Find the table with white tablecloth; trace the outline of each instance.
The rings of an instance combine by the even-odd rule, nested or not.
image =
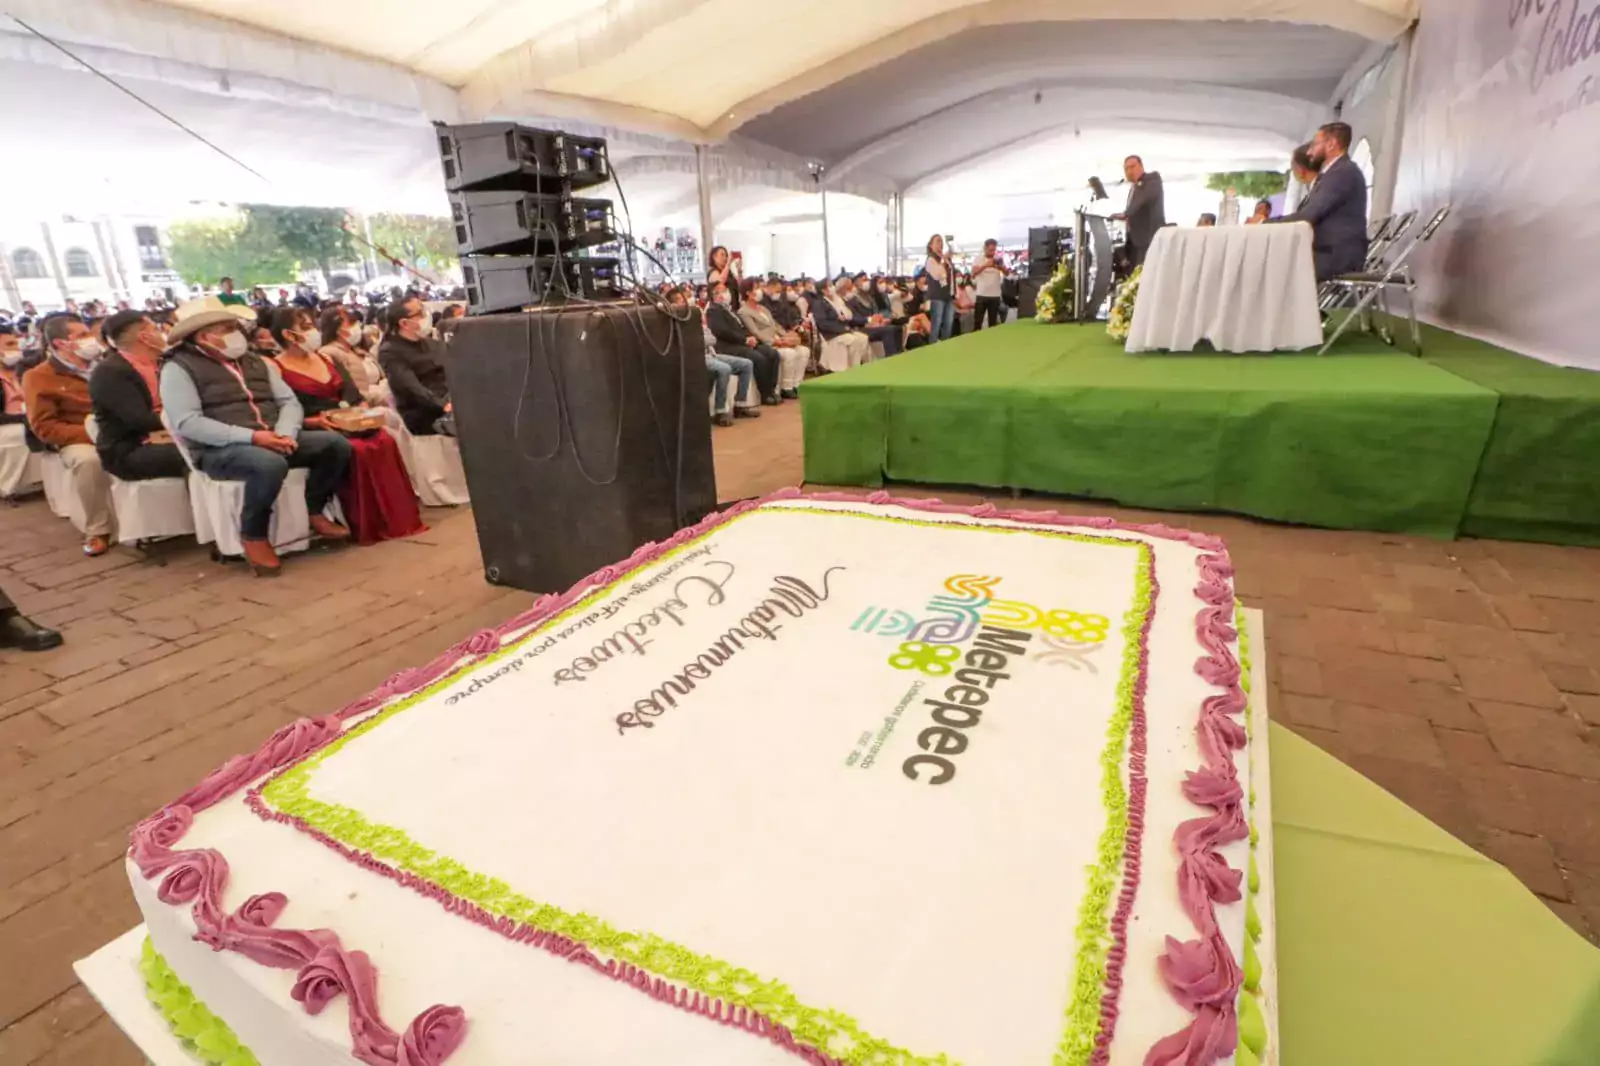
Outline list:
[[[1312,254],[1312,227],[1297,221],[1287,224],[1196,228],[1167,227],[1158,231],[1146,257],[1126,346],[1126,351],[1193,351],[1203,340],[1223,352],[1263,352],[1317,348],[1323,340]]]

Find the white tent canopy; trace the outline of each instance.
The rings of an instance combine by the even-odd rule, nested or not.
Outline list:
[[[881,0],[869,5],[823,0],[761,12],[735,0],[460,0],[444,5],[402,0],[8,0],[6,9],[262,174],[258,179],[99,79],[14,21],[0,17],[0,117],[37,147],[41,164],[0,176],[0,195],[36,201],[232,199],[440,211],[444,205],[429,123],[505,118],[604,129],[623,178],[680,174],[673,206],[694,192],[694,144],[708,144],[713,192],[748,184],[803,194],[814,187],[808,163],[822,164],[828,189],[883,200],[893,191],[917,194],[970,170],[986,172],[997,194],[1038,187],[1036,171],[1012,189],[992,169],[997,162],[1053,150],[1098,130],[1187,137],[1192,159],[1280,157],[1318,121],[1349,71],[1410,24],[1416,0]],[[1173,168],[1144,149],[1155,169]]]

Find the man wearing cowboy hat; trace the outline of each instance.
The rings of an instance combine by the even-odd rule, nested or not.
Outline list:
[[[215,297],[203,297],[180,306],[168,336],[169,350],[160,374],[160,396],[170,425],[191,450],[197,467],[211,478],[245,483],[239,534],[246,559],[256,576],[277,576],[281,566],[269,539],[272,509],[290,468],[307,468],[306,500],[312,531],[325,539],[347,539],[350,531],[321,514],[343,480],[351,455],[351,444],[336,432],[302,430],[303,409],[274,364],[250,351],[242,327],[255,316],[249,307],[230,308]]]

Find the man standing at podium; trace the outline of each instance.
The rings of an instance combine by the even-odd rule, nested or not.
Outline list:
[[[1142,265],[1156,232],[1166,224],[1162,181],[1159,172],[1146,172],[1140,156],[1130,155],[1124,161],[1125,178],[1133,186],[1124,212],[1112,217],[1126,223],[1125,249],[1130,264],[1135,267]]]

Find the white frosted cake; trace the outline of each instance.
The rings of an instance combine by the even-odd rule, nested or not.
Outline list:
[[[1264,1051],[1252,885],[1247,697],[1229,561],[1220,540],[1168,528],[913,501],[786,493],[729,510],[588,580],[338,713],[286,727],[255,754],[236,758],[135,830],[128,871],[151,938],[145,961],[154,999],[205,1060],[222,1066],[437,1066],[785,1066],[789,1064],[1024,1066],[1253,1065]]]

